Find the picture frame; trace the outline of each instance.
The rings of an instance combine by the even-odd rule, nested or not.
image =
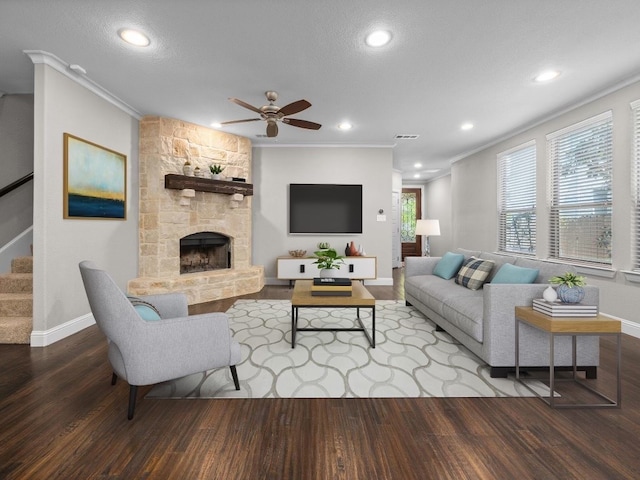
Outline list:
[[[103,219],[126,220],[127,203],[126,192],[126,170],[127,157],[123,154],[68,133],[64,133],[64,148],[63,215],[65,219]]]

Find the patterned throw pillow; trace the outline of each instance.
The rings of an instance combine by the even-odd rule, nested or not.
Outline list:
[[[487,279],[494,265],[494,262],[489,260],[484,260],[473,257],[470,257],[465,263],[458,272],[455,281],[456,283],[472,290],[477,290],[481,288]]]

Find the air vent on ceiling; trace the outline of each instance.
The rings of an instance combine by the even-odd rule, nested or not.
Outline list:
[[[398,139],[408,139],[406,140],[416,139],[420,136],[416,134],[398,134],[393,138]]]
[[[269,137],[265,134],[256,134],[256,138],[266,138]]]

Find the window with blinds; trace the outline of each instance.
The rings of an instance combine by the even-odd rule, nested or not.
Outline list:
[[[527,254],[535,254],[536,250],[536,150],[535,141],[532,141],[497,155],[498,169],[498,199],[499,251]]]
[[[633,133],[633,142],[631,167],[632,195],[633,195],[632,202],[633,207],[632,220],[632,242],[633,270],[640,271],[640,99],[631,104],[632,111]]]
[[[554,133],[547,135],[548,157],[550,161],[549,201],[550,207],[550,257],[582,264],[600,266],[611,265],[612,169],[613,150],[612,129],[612,113],[609,111]]]

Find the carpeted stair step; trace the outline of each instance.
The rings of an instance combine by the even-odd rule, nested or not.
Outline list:
[[[30,338],[32,330],[32,317],[20,317],[16,316],[6,317],[0,316],[0,344],[30,344]]]
[[[33,293],[0,293],[0,317],[31,317],[33,314]]]
[[[0,275],[0,293],[31,293],[33,290],[33,273],[11,273],[9,274],[4,274]]]
[[[11,268],[12,273],[33,273],[33,256],[25,256],[23,257],[18,257],[12,260],[12,270]]]

